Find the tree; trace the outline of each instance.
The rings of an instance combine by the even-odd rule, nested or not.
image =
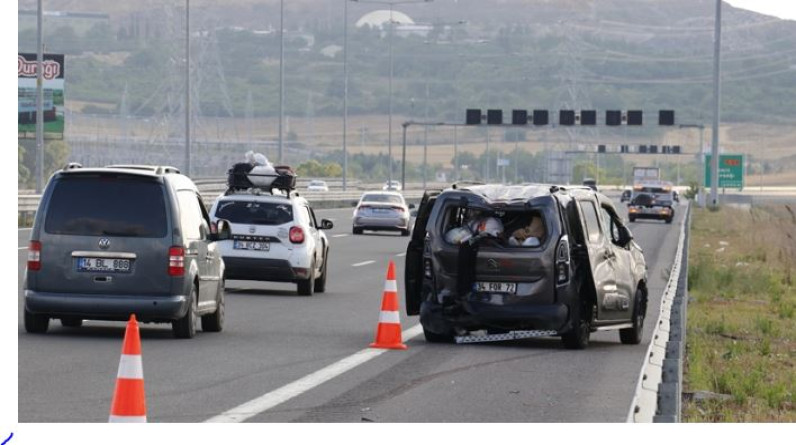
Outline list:
[[[26,186],[30,178],[30,171],[25,164],[25,156],[26,150],[22,145],[18,145],[18,186]]]
[[[63,141],[52,141],[45,144],[44,167],[44,173],[43,175],[45,180],[53,173],[57,170],[64,167],[66,165],[68,158],[71,153],[71,147]]]

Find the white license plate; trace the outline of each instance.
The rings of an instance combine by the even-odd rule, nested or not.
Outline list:
[[[247,241],[235,240],[233,245],[234,249],[243,250],[247,250],[270,251],[270,242],[266,241]]]
[[[374,208],[373,211],[375,213],[384,214],[391,213],[392,211],[392,209],[380,208]]]
[[[79,271],[92,272],[130,272],[131,261],[128,259],[103,258],[79,257],[77,266]]]
[[[475,290],[478,292],[488,292],[501,293],[516,294],[517,283],[501,282],[475,282]]]

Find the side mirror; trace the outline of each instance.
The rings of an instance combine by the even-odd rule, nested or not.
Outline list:
[[[356,207],[358,205],[358,201],[351,201],[351,205],[352,207]]]
[[[207,238],[211,241],[218,241],[227,240],[231,238],[231,232],[230,223],[226,220],[221,219],[211,226],[211,232]]]
[[[633,238],[632,234],[628,228],[624,226],[618,226],[619,238],[618,242],[622,246],[626,246]]]
[[[415,209],[414,209],[410,211],[410,216],[413,217],[417,217],[418,213],[419,212]]]
[[[415,209],[415,207],[416,207],[414,203],[410,203],[408,206],[409,209]]]
[[[322,219],[321,222],[321,228],[324,230],[329,230],[333,228],[334,226],[333,222],[330,220],[326,219]]]

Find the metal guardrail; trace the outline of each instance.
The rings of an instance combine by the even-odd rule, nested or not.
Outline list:
[[[681,400],[683,377],[683,361],[686,331],[688,260],[688,244],[690,233],[691,211],[691,202],[689,202],[681,230],[674,262],[662,298],[659,318],[652,335],[652,339],[645,357],[627,419],[631,423],[658,423],[679,422],[681,418]]]

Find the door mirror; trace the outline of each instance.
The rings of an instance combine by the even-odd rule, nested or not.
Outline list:
[[[326,219],[322,219],[321,222],[321,228],[325,230],[329,230],[333,228],[334,226],[333,222],[330,220]]]
[[[416,208],[415,204],[411,203],[408,206],[409,209],[414,209]]]
[[[618,231],[619,237],[618,241],[619,245],[623,246],[627,246],[628,244],[633,238],[632,234],[628,228],[624,226],[618,226]]]
[[[358,205],[359,201],[355,200],[356,201],[351,201],[351,205],[352,207],[356,207]]]
[[[218,241],[227,240],[231,238],[231,231],[230,224],[227,220],[219,219],[215,224],[211,225],[211,232],[208,236],[209,241]]]
[[[410,211],[410,216],[413,217],[417,217],[418,213],[418,210],[414,209]]]

